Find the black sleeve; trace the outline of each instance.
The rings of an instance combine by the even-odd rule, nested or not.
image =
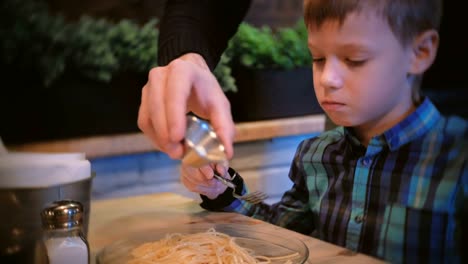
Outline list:
[[[224,192],[215,199],[211,200],[206,195],[200,195],[202,199],[201,207],[207,210],[212,211],[220,211],[224,208],[231,204],[235,199],[232,194],[232,189],[227,188]],[[237,177],[234,177],[232,181],[236,186],[235,194],[241,195],[244,188],[244,181],[242,177],[233,169],[229,167],[228,172],[232,177],[237,173]]]
[[[166,3],[164,12],[162,16],[159,28],[158,49],[158,64],[161,66],[167,65],[170,61],[188,52],[194,52],[203,56],[212,71],[218,62],[222,53],[226,49],[228,41],[235,33],[239,25],[245,16],[252,0],[170,0]]]

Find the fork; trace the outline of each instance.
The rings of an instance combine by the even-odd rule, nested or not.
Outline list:
[[[230,180],[225,178],[220,175],[215,171],[214,172],[214,178],[215,178],[220,181],[220,182],[233,190],[232,193],[233,197],[237,199],[243,200],[252,204],[257,204],[263,202],[268,196],[266,193],[259,191],[252,192],[244,195],[239,195],[235,193],[236,185]],[[234,178],[239,174],[235,173],[232,178]]]

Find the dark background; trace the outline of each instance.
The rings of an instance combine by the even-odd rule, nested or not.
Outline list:
[[[77,80],[75,76],[65,75],[49,88],[40,87],[40,77],[37,72],[19,72],[2,62],[0,68],[2,95],[0,101],[0,136],[8,144],[36,141],[132,132],[139,131],[136,124],[141,89],[146,81],[146,74],[125,74],[104,85],[92,80]],[[468,109],[466,105],[468,86],[468,75],[467,71],[468,53],[467,23],[464,9],[456,5],[457,1],[445,1],[443,18],[440,33],[441,37],[440,48],[435,63],[425,75],[422,84],[423,92],[430,97],[444,114],[456,114],[468,119]],[[83,14],[99,17],[104,17],[114,21],[124,18],[132,18],[142,23],[152,17],[160,17],[165,0],[111,0],[93,1],[89,0],[71,1],[48,0],[51,12],[64,14],[68,20],[76,20]],[[255,0],[245,20],[257,26],[265,24],[275,27],[293,26],[302,15],[302,0]]]
[[[422,86],[423,91],[430,97],[443,113],[450,114],[456,114],[468,119],[468,107],[465,105],[468,98],[468,74],[467,70],[468,54],[468,44],[467,29],[468,23],[466,19],[466,13],[465,9],[457,5],[458,1],[444,1],[444,11],[440,33],[440,45],[435,62],[424,76]]]

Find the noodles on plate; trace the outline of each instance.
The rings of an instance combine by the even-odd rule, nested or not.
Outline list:
[[[271,263],[283,260],[285,264],[292,263],[289,259],[299,257],[299,253],[295,253],[279,257],[271,257],[256,255],[253,250],[240,246],[236,243],[235,238],[221,232],[217,232],[214,228],[210,228],[208,231],[199,233],[189,234],[172,233],[158,241],[145,243],[132,250],[131,254],[133,258],[127,264],[166,263],[170,264],[179,263],[207,264],[216,263],[243,264],[258,263]]]

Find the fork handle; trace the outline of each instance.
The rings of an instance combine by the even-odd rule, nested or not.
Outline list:
[[[232,189],[234,189],[236,194],[241,195],[244,188],[244,181],[243,179],[233,168],[229,167],[227,171],[230,177],[230,179],[225,179],[227,178],[221,177],[225,180],[226,180],[236,187]]]
[[[222,183],[228,187],[231,187],[229,188],[235,189],[236,187],[236,185],[231,182],[232,181],[223,177],[215,171],[214,173],[214,177]]]
[[[220,195],[215,199],[210,199],[204,195],[200,195],[202,200],[201,207],[208,210],[215,211],[219,211],[228,206],[237,198],[233,198],[232,189],[228,188]],[[236,194],[241,195],[244,188],[244,181],[242,177],[233,169],[229,167],[228,172],[231,177],[231,182],[236,186],[235,191]]]

